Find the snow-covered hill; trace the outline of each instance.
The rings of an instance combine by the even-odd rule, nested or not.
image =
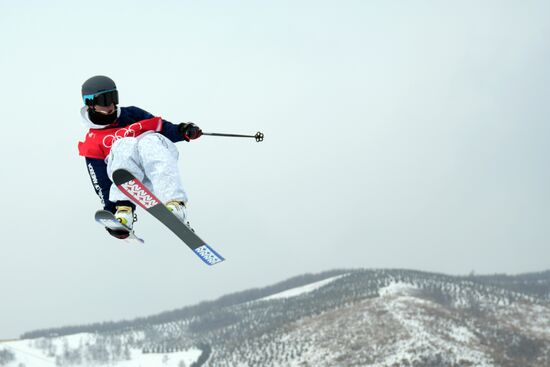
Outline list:
[[[111,365],[119,367],[150,366],[377,366],[550,366],[550,271],[516,276],[477,276],[459,277],[405,270],[342,270],[294,278],[276,285],[225,296],[218,300],[131,321],[87,326],[77,326],[32,332],[25,335],[29,339],[0,343],[0,366],[19,367]]]

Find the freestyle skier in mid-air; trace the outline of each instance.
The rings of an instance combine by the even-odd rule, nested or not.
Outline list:
[[[120,107],[117,88],[113,80],[108,77],[97,75],[86,80],[82,86],[82,96],[84,104],[81,110],[82,121],[89,129],[84,140],[78,144],[79,154],[85,158],[87,167],[94,189],[101,200],[105,210],[109,211],[129,230],[106,228],[109,233],[115,237],[123,239],[128,237],[136,219],[135,212],[136,206],[113,183],[113,172],[122,167],[151,189],[170,211],[183,222],[189,225],[186,208],[188,199],[182,184],[177,163],[179,153],[174,143],[181,141],[189,141],[199,138],[203,131],[193,123],[174,124],[137,107]]]

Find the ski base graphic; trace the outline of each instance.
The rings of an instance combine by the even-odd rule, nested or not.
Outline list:
[[[224,261],[224,258],[215,251],[209,246],[205,244],[193,250],[206,264],[211,265]]]

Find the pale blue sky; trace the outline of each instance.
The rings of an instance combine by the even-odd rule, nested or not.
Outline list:
[[[12,337],[33,329],[143,316],[221,296],[226,293],[270,284],[294,275],[344,267],[400,267],[455,274],[536,271],[550,268],[550,178],[549,174],[550,2],[538,1],[166,1],[158,4],[142,1],[51,1],[0,2],[0,101],[4,141],[0,145],[3,203],[0,254],[0,338]],[[86,134],[79,121],[80,87],[84,80],[95,74],[107,74],[118,83],[121,105],[136,105],[173,122],[194,121],[206,131],[244,133],[265,132],[266,140],[260,144],[246,140],[206,137],[180,146],[182,175],[190,198],[190,217],[197,232],[227,258],[226,262],[209,269],[170,233],[143,212],[135,229],[147,242],[142,248],[123,245],[110,238],[92,219],[99,205],[75,144]]]

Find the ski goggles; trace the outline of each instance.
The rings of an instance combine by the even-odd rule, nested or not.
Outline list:
[[[86,106],[92,106],[97,105],[107,107],[112,104],[117,105],[118,103],[118,91],[115,89],[93,94],[83,95],[83,101]]]

